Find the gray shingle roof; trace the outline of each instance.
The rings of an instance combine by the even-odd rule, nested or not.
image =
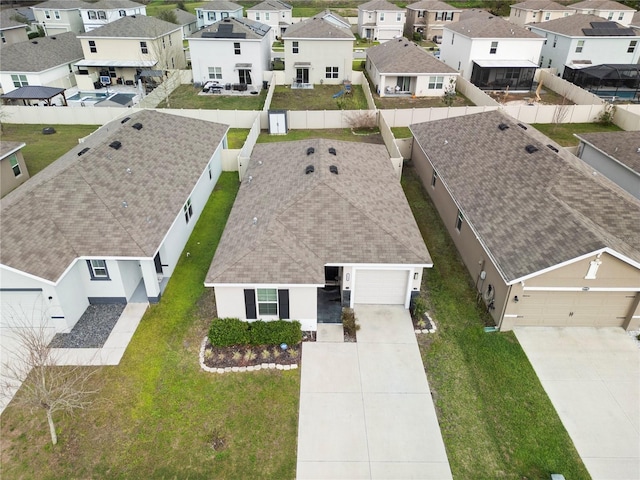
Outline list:
[[[87,2],[80,0],[50,0],[37,4],[31,7],[37,9],[45,9],[68,10],[72,10],[76,9],[85,8],[88,4]]]
[[[2,159],[6,157],[8,153],[16,149],[25,145],[24,142],[20,142],[8,141],[0,140],[0,159]]]
[[[328,15],[333,15],[341,21],[348,22],[338,15],[327,10],[315,16],[303,21],[290,25],[282,36],[283,39],[287,38],[294,39],[298,38],[311,39],[355,39],[355,37],[349,28],[338,26],[323,18]]]
[[[18,14],[13,10],[4,10],[0,11],[0,30],[6,30],[18,28],[26,28],[27,26],[26,24],[17,21],[11,18],[12,17]]]
[[[85,33],[79,34],[78,37],[89,38],[97,37],[126,38],[157,38],[181,28],[181,26],[150,16],[142,15],[124,16],[115,21]]]
[[[197,17],[193,14],[184,10],[176,8],[174,11],[177,20],[180,25],[184,25],[192,23],[197,22]]]
[[[511,5],[511,8],[522,9],[520,10],[542,11],[572,11],[572,9],[566,6],[560,4],[556,2],[548,0],[530,0]]]
[[[570,8],[575,9],[583,9],[614,10],[634,10],[633,8],[612,0],[586,0],[584,1],[569,5]]]
[[[366,53],[368,58],[372,61],[380,73],[425,73],[434,74],[438,73],[457,74],[456,70],[440,61],[420,47],[405,38],[394,39],[373,47],[368,48]]]
[[[204,2],[201,6],[196,8],[206,11],[234,11],[242,8],[242,6],[233,2],[225,0],[212,0]]]
[[[462,9],[454,7],[444,2],[436,0],[426,0],[417,2],[407,5],[407,9],[415,10],[436,11],[461,11]]]
[[[447,24],[445,28],[470,38],[543,38],[529,30],[521,27],[491,14],[486,14],[480,13],[471,18],[467,18],[455,23]]]
[[[68,64],[84,58],[80,41],[72,31],[48,37],[40,37],[30,40],[0,47],[0,72],[41,72],[62,65]]]
[[[228,129],[226,125],[172,115],[151,110],[134,113],[124,125],[117,120],[107,125],[24,184],[0,200],[2,227],[0,231],[0,263],[55,282],[75,258],[82,256],[152,257],[179,213],[210,159]],[[117,151],[107,146],[116,139],[123,144]],[[76,154],[85,147],[92,148],[81,157]],[[143,123],[140,131],[131,127],[135,122]],[[127,202],[126,209],[121,202]]]
[[[270,29],[270,26],[245,18],[236,18],[230,17],[228,18],[214,23],[192,34],[189,38],[204,38],[203,33],[219,32],[218,31],[221,25],[232,26],[231,34],[236,34],[241,33],[245,34],[247,39],[262,39]],[[223,39],[234,38],[229,36],[216,38],[219,39]]]
[[[5,94],[0,95],[0,98],[13,99],[49,99],[64,92],[64,88],[35,85],[30,85],[26,86],[20,87]]]
[[[292,6],[284,2],[277,0],[267,0],[262,2],[247,9],[247,11],[273,11],[292,10]]]
[[[511,118],[496,111],[413,125],[410,127],[420,147],[428,156],[438,173],[439,178],[456,200],[467,222],[472,225],[480,240],[493,258],[504,279],[509,282],[603,248],[609,247],[635,261],[640,261],[640,203],[601,175],[593,176],[591,168],[568,153],[556,154],[545,146],[552,141],[538,133],[545,143],[536,140],[533,134],[520,128]],[[524,151],[528,143],[540,149],[531,154]],[[510,127],[503,131],[497,127],[503,122]]]
[[[591,22],[606,22],[606,19],[601,17],[589,14],[577,14],[561,18],[529,25],[532,28],[536,28],[551,32],[569,36],[573,36],[586,37],[582,29],[591,29],[592,27]],[[608,22],[616,25],[616,28],[627,28],[615,22]]]
[[[620,132],[603,132],[576,134],[576,137],[587,142],[610,156],[616,159],[640,175],[640,153],[638,153],[640,148],[640,132],[636,131],[622,131]]]
[[[98,0],[97,2],[91,3],[85,2],[85,6],[81,9],[87,9],[96,10],[100,9],[107,10],[125,8],[140,8],[143,6],[141,3],[135,2],[131,0]]]
[[[408,204],[393,170],[385,147],[380,145],[315,139],[292,142],[257,144],[206,279],[206,283],[267,283],[324,284],[324,264],[334,263],[431,264],[431,260]],[[315,172],[305,175],[306,165],[314,165]],[[329,172],[329,165],[337,165],[338,175]],[[337,156],[327,153],[330,147],[336,148]],[[307,147],[314,147],[315,153],[306,155]]]
[[[639,27],[640,25],[640,12],[637,12],[633,15],[632,20],[630,25],[637,27]]]
[[[358,7],[359,10],[368,11],[403,11],[405,10],[386,0],[371,0],[371,1],[361,4]]]

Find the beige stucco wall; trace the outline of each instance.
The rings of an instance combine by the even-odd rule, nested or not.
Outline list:
[[[70,31],[76,33],[83,33],[84,29],[81,14],[79,9],[71,10],[44,9],[36,8],[32,10],[36,19],[36,23],[42,26],[45,30],[46,35],[49,36]],[[46,18],[45,11],[49,11],[50,18]],[[58,12],[60,19],[55,18],[55,12]]]
[[[437,12],[433,11],[429,12],[425,12],[424,17],[418,17],[418,11],[416,10],[407,9],[405,28],[405,36],[410,39],[416,30],[415,24],[425,25],[427,26],[419,28],[424,28],[423,37],[427,39],[431,40],[433,36],[438,35],[442,36],[443,26],[459,21],[460,17],[460,12],[453,12],[453,20],[449,21],[441,20],[436,20],[436,16]]]
[[[8,156],[0,160],[0,197],[5,195],[29,179],[29,174],[21,150],[15,152],[21,172],[21,174],[16,177],[12,169],[10,159],[11,155]]]
[[[14,28],[10,29],[2,30],[2,38],[4,38],[2,45],[9,45],[25,41],[28,41],[28,35],[26,30],[26,26],[23,28]]]
[[[535,11],[512,8],[510,14],[509,21],[517,25],[522,26],[531,23],[538,23],[553,20],[574,14],[570,11],[547,10]]]
[[[291,83],[295,81],[296,71],[294,64],[307,62],[311,63],[309,74],[309,82],[313,84],[319,84],[321,80],[325,84],[342,84],[343,80],[352,80],[353,40],[349,39],[335,40],[295,40],[285,39],[285,83]],[[326,67],[339,67],[338,79],[325,79]],[[292,53],[292,41],[299,41],[299,54]]]

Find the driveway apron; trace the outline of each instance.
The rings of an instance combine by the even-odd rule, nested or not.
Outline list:
[[[321,341],[303,344],[298,441],[297,479],[451,479],[452,476],[409,312],[400,306],[378,306],[366,305],[356,307],[356,315],[361,328],[357,333],[357,343],[349,343]]]

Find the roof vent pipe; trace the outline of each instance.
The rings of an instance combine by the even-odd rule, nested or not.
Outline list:
[[[330,172],[337,175],[338,174],[338,170],[337,166],[333,165],[332,164],[329,168]]]
[[[312,147],[308,147],[306,153],[308,155],[310,155],[314,153],[315,151],[316,150]]]
[[[309,174],[314,172],[315,170],[314,166],[312,165],[308,165],[305,169],[305,174]]]

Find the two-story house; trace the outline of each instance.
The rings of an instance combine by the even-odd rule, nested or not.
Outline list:
[[[358,33],[361,38],[365,38],[371,41],[375,41],[384,42],[388,40],[402,36],[406,17],[405,10],[385,0],[372,0],[358,6]]]
[[[79,35],[85,59],[77,63],[76,79],[80,90],[89,91],[99,85],[99,77],[110,77],[111,83],[128,84],[132,85],[149,70],[160,70],[181,69],[186,67],[186,60],[182,46],[182,27],[150,16],[141,15],[139,16],[126,16],[104,26],[83,34]]]
[[[509,20],[510,22],[520,26],[524,26],[528,24],[548,21],[553,20],[574,14],[576,12],[569,7],[565,6],[553,1],[547,0],[528,0],[523,2],[511,5]]]
[[[609,22],[598,16],[582,14],[577,14],[571,16],[534,25],[530,25],[531,31],[545,37],[545,43],[542,49],[540,60],[540,65],[545,68],[557,68],[558,74],[566,78],[570,77],[573,70],[600,64],[636,64],[640,56],[640,34],[634,30],[614,22]]]
[[[406,7],[406,17],[404,33],[406,37],[411,39],[415,33],[420,34],[422,38],[436,41],[436,43],[440,43],[443,33],[443,27],[448,24],[459,21],[462,10],[454,7],[438,0],[425,0],[410,4]]]
[[[175,14],[178,24],[182,26],[183,36],[185,39],[197,30],[197,17],[191,13],[178,8],[173,10]]]
[[[205,2],[200,6],[195,8],[197,20],[197,28],[200,29],[228,17],[241,18],[243,17],[243,7],[233,2],[225,0],[214,0]]]
[[[42,28],[46,36],[69,32],[73,32],[77,34],[85,32],[80,9],[87,6],[87,2],[80,0],[48,0],[31,7],[35,20],[36,24]]]
[[[616,22],[624,26],[629,26],[636,11],[633,8],[612,0],[585,0],[568,6],[578,14],[585,14],[598,16],[607,20]]]
[[[490,14],[478,14],[468,19],[445,26],[441,49],[440,59],[460,72],[461,76],[483,89],[492,90],[528,91],[532,85],[535,71],[538,67],[541,49],[545,40],[544,37]]]
[[[251,20],[256,21],[271,27],[269,34],[271,44],[282,35],[288,26],[292,24],[292,6],[279,0],[267,0],[247,9],[247,18]]]
[[[291,25],[282,36],[285,50],[285,74],[286,82],[291,82],[293,88],[308,88],[315,84],[341,84],[345,80],[351,80],[352,74],[353,52],[353,42],[356,38],[351,31],[349,21],[330,11],[326,10],[306,20]]]
[[[0,41],[2,45],[8,45],[21,42],[28,41],[27,24],[15,20],[16,15],[14,10],[2,10],[0,13]]]
[[[83,2],[86,4],[79,9],[82,17],[85,33],[105,25],[118,19],[125,16],[138,15],[146,15],[146,6],[140,3],[129,0],[100,0],[93,3]]]
[[[269,26],[261,23],[244,18],[226,18],[199,31],[188,38],[194,82],[198,84],[204,84],[210,81],[223,85],[239,85],[236,89],[249,90],[259,90],[262,86],[264,72],[269,70],[271,49]]]

